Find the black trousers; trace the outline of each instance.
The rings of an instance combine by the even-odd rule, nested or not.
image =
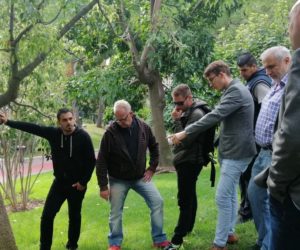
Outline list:
[[[245,172],[242,173],[240,177],[239,183],[241,200],[239,211],[238,211],[243,220],[247,220],[252,218],[252,213],[250,205],[250,202],[248,198],[248,193],[247,193],[249,182],[251,178],[251,174],[253,165],[256,158],[257,157],[255,157],[248,166]]]
[[[68,204],[69,223],[68,234],[68,238],[67,247],[71,247],[76,248],[78,247],[77,243],[79,238],[80,233],[81,221],[81,211],[82,203],[86,190],[82,191],[79,191],[72,187],[72,184],[67,184],[54,180],[47,196],[42,215],[41,219],[40,232],[40,250],[50,250],[52,243],[53,229],[54,219],[57,213],[60,209],[65,200],[67,200]]]
[[[196,214],[197,210],[197,202],[196,183],[202,167],[200,164],[192,164],[194,165],[188,164],[184,164],[176,166],[177,175],[178,195],[177,193],[178,203],[179,209],[180,209],[178,221],[174,231],[174,235],[171,241],[175,244],[180,244],[183,242],[183,238],[188,233],[192,231],[195,223]]]
[[[252,213],[250,205],[250,202],[248,198],[248,193],[247,193],[249,182],[251,178],[251,176],[252,168],[257,157],[260,151],[260,147],[256,144],[257,153],[253,158],[246,170],[240,177],[239,183],[240,191],[241,201],[238,213],[242,218],[243,221],[248,221],[246,220],[252,219]]]

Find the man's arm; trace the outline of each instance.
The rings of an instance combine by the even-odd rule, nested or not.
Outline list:
[[[96,162],[96,172],[99,188],[100,186],[100,194],[103,199],[104,197],[103,198],[101,194],[103,192],[107,193],[107,195],[109,195],[108,188],[108,153],[109,155],[108,148],[109,147],[108,145],[109,141],[108,134],[106,131],[101,141],[100,147],[98,155]]]
[[[220,122],[225,118],[240,108],[243,102],[242,97],[240,91],[237,87],[232,87],[228,89],[227,89],[223,96],[221,98],[220,104],[216,106],[216,108],[209,113],[207,114],[201,119],[191,124],[185,128],[185,131],[187,135],[192,136],[196,136],[199,134],[216,125]]]
[[[192,113],[187,123],[187,126],[194,123],[195,122],[201,119],[205,114],[205,113],[202,109],[198,108],[192,112]],[[180,147],[181,146],[182,146],[186,148],[193,146],[193,142],[198,139],[198,136],[189,136],[185,138],[181,141]]]
[[[155,172],[159,162],[159,152],[158,143],[157,143],[155,138],[150,127],[149,126],[145,124],[145,129],[148,130],[149,135],[148,146],[149,151],[150,155],[149,165],[150,165],[148,169],[146,170],[151,170],[154,174]]]
[[[42,126],[31,123],[26,122],[16,121],[9,120],[5,113],[1,112],[0,115],[0,124],[4,124],[12,128],[14,128],[32,134],[48,139],[51,137],[51,132],[49,132],[55,129],[51,127]]]
[[[257,100],[259,104],[260,104],[266,95],[270,90],[271,88],[263,81],[259,81],[255,87],[253,93]]]
[[[286,196],[288,191],[288,187],[296,178],[300,178],[300,167],[299,169],[300,155],[299,151],[300,145],[300,134],[299,132],[300,116],[300,48],[294,53],[293,62],[290,72],[288,82],[285,88],[285,93],[280,112],[280,116],[279,125],[274,138],[273,147],[272,163],[270,168],[269,177],[267,182],[271,195],[279,201],[283,201]]]

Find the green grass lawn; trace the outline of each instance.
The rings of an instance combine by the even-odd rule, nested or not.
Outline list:
[[[83,205],[82,214],[82,227],[80,240],[79,242],[80,250],[102,250],[107,249],[108,220],[109,210],[109,204],[103,200],[99,198],[99,191],[94,174],[88,188]],[[214,200],[215,188],[210,187],[209,177],[210,169],[206,167],[202,172],[199,179],[197,188],[198,194],[198,208],[196,224],[193,232],[186,238],[182,249],[189,250],[195,250],[208,249],[211,245],[214,235],[217,214],[216,207]],[[124,250],[144,250],[151,249],[152,242],[150,232],[149,211],[142,198],[135,193],[131,191],[128,196],[125,204],[123,221],[124,237],[122,248]],[[10,219],[18,246],[20,250],[35,250],[39,248],[39,226],[42,207],[38,207],[33,210],[9,214]],[[165,231],[170,239],[178,217],[178,210],[176,198],[177,189],[176,184],[176,174],[174,173],[155,175],[154,181],[164,199],[164,219]],[[67,227],[68,223],[67,204],[65,203],[61,209],[55,220],[53,243],[53,250],[63,249],[67,239]],[[238,250],[249,249],[254,244],[256,235],[252,221],[236,226],[237,232],[240,238],[240,243],[228,248]],[[41,175],[34,188],[31,197],[33,199],[44,199],[52,182],[53,178],[52,173],[47,173]]]

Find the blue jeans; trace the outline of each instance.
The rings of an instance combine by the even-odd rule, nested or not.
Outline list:
[[[158,190],[154,185],[152,181],[148,182],[144,182],[143,179],[129,181],[125,180],[122,180],[110,177],[109,179],[110,187],[110,203],[111,207],[109,219],[110,232],[108,236],[109,245],[114,245],[121,246],[123,238],[122,221],[122,216],[124,204],[127,195],[130,189],[132,189],[142,196],[147,204],[151,211],[151,229],[152,239],[154,243],[158,243],[162,242],[166,240],[166,235],[163,231],[163,200]]]
[[[228,159],[220,159],[221,173],[216,193],[216,202],[218,209],[218,218],[215,235],[214,244],[220,247],[224,247],[227,242],[228,236],[234,233],[234,228],[236,221],[238,206],[237,193],[237,189],[239,181],[241,174],[245,171],[252,159],[253,158],[247,158],[243,159],[236,160]]]
[[[289,195],[282,204],[270,195],[269,199],[270,203],[270,221],[271,233],[269,249],[272,250],[290,250],[299,249],[300,225],[300,210],[297,209],[294,204]]]
[[[271,165],[272,157],[272,150],[267,150],[262,149],[256,159],[252,169],[251,177],[248,188],[248,195],[252,211],[252,213],[256,229],[258,233],[258,238],[257,243],[261,248],[261,250],[267,250],[269,245],[270,237],[270,218],[269,201],[267,189],[257,186],[254,181],[254,177],[267,167]]]

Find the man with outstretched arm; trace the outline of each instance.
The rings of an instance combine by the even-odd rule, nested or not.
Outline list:
[[[81,220],[81,212],[82,202],[87,189],[87,184],[91,177],[95,164],[95,155],[93,146],[90,137],[87,132],[81,129],[76,126],[73,111],[63,108],[58,111],[57,116],[58,127],[52,127],[40,126],[32,123],[8,120],[7,116],[3,113],[0,113],[0,124],[4,124],[12,128],[18,129],[47,139],[50,145],[53,164],[54,176],[55,178],[52,184],[45,202],[44,208],[42,213],[40,231],[40,250],[51,250],[53,230],[54,219],[57,213],[66,199],[68,203],[69,223],[67,249],[73,250],[77,249],[80,234]]]

